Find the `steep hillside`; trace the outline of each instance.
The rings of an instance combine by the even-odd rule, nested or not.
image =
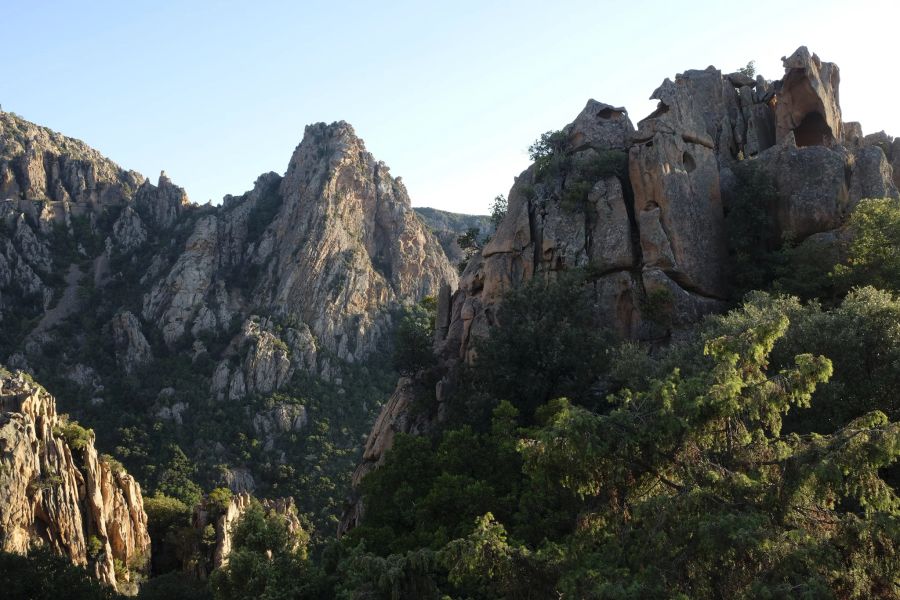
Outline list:
[[[415,211],[421,218],[432,233],[436,236],[449,260],[455,265],[460,263],[465,258],[463,249],[459,245],[457,241],[459,236],[464,234],[471,229],[478,229],[482,235],[490,235],[494,227],[488,215],[471,215],[449,212],[427,207],[415,207]]]
[[[190,204],[184,191],[162,173],[155,186],[136,173],[124,171],[83,144],[3,112],[0,217],[0,360],[33,373],[63,400],[65,410],[105,434],[101,439],[152,492],[162,490],[192,505],[202,489],[225,485],[237,492],[298,496],[299,507],[322,524],[333,518],[361,440],[395,377],[389,358],[394,322],[404,307],[436,295],[442,284],[456,287],[457,274],[434,237],[416,216],[402,182],[367,151],[349,124],[309,125],[283,176],[270,172],[259,177],[251,191],[226,198],[221,206]]]

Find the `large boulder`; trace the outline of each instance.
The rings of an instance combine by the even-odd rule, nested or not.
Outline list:
[[[792,134],[783,143],[764,152],[757,158],[756,162],[774,183],[777,191],[778,202],[776,206],[768,208],[776,227],[774,239],[790,238],[799,241],[815,233],[838,227],[852,208],[847,176],[849,169],[849,155],[823,146],[812,146],[800,148],[793,144]]]
[[[890,151],[890,143],[883,145],[872,145],[862,148],[855,152],[852,161],[852,172],[850,188],[850,198],[854,206],[860,200],[864,198],[881,198],[888,197],[895,198],[900,197],[897,187],[894,181],[895,173],[883,149],[885,146]]]
[[[780,143],[788,134],[793,133],[798,147],[817,145],[831,146],[842,142],[843,132],[839,97],[840,71],[835,63],[824,62],[815,54],[811,54],[805,46],[801,46],[791,56],[781,58],[786,71],[775,105],[776,125],[776,141]]]

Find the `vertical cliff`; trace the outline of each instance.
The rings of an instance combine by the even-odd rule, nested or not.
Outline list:
[[[149,561],[150,544],[140,485],[110,458],[99,456],[94,444],[93,432],[81,428],[57,414],[55,399],[23,373],[1,372],[0,377],[0,549],[26,554],[36,546],[48,546],[56,552],[68,556],[75,564],[91,564],[98,579],[119,590],[129,590],[132,576],[145,571]]]
[[[723,309],[733,292],[731,283],[734,255],[726,221],[741,173],[757,170],[772,183],[774,198],[764,208],[770,228],[764,239],[798,243],[815,234],[839,229],[862,197],[900,197],[894,182],[897,142],[883,133],[864,137],[858,123],[843,123],[839,107],[839,69],[802,47],[784,60],[785,76],[778,81],[715,69],[689,70],[663,82],[650,97],[659,101],[656,111],[633,126],[625,109],[591,100],[574,121],[544,141],[546,146],[529,169],[520,174],[510,191],[508,211],[492,239],[462,273],[456,293],[445,287],[439,297],[435,349],[442,361],[442,377],[434,393],[439,405],[450,400],[458,365],[474,361],[473,342],[498,327],[497,310],[505,292],[535,277],[552,279],[557,271],[586,266],[598,321],[624,339],[663,343],[707,314]],[[416,433],[429,429],[427,417],[412,415],[409,407],[423,393],[422,382],[402,379],[370,433],[354,483],[382,461],[397,432]],[[364,510],[356,497],[349,505],[339,531],[354,527]]]

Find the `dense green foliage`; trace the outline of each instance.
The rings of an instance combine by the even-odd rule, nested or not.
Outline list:
[[[63,438],[68,446],[73,450],[80,451],[84,450],[86,446],[92,442],[94,438],[94,434],[93,430],[82,427],[77,421],[69,420],[65,414],[60,419],[60,423],[54,431],[54,434]]]
[[[397,371],[402,375],[408,376],[433,365],[435,361],[431,350],[435,325],[436,311],[436,300],[432,297],[427,297],[420,303],[404,308],[395,332],[394,365]]]
[[[611,339],[594,314],[588,270],[574,270],[562,274],[552,280],[537,278],[509,292],[496,315],[499,325],[486,340],[478,343],[474,377],[477,389],[491,398],[511,401],[529,422],[537,407],[553,398],[565,396],[587,405],[601,400],[590,386],[605,369]],[[466,405],[470,399],[483,404],[479,392],[473,391],[470,398],[461,399]]]
[[[37,550],[31,552],[28,557],[17,554],[0,552],[0,593],[4,598],[28,600],[59,600],[63,598],[74,600],[113,600],[117,595],[94,579],[84,567],[73,565],[67,557],[57,556],[49,550]]]
[[[864,285],[872,285],[881,289],[900,291],[900,200],[886,198],[863,200],[850,218],[850,227],[853,237],[849,245],[846,263],[836,266],[834,274],[845,286]]]
[[[401,437],[383,467],[369,476],[363,486],[368,510],[365,524],[348,537],[382,553],[408,557],[423,551],[438,553],[431,573],[409,573],[415,579],[428,578],[439,591],[482,598],[546,598],[558,593],[577,598],[644,598],[680,594],[694,598],[741,597],[889,597],[898,571],[898,501],[883,474],[900,453],[900,429],[877,407],[861,407],[830,434],[787,433],[783,417],[809,408],[834,372],[831,360],[810,352],[796,353],[777,367],[773,351],[778,344],[805,345],[790,336],[792,310],[771,310],[779,304],[799,302],[760,295],[738,311],[711,319],[695,344],[677,348],[627,377],[633,382],[610,397],[610,409],[598,412],[559,399],[541,405],[535,427],[517,430],[515,410],[505,403],[490,433],[474,434],[467,426],[444,432],[439,441]],[[670,360],[684,366],[669,370]]]
[[[254,504],[241,517],[233,531],[233,546],[227,564],[213,573],[209,583],[215,600],[241,600],[250,598],[268,600],[309,597],[310,578],[304,577],[306,544],[308,540],[292,535],[283,519],[274,514],[267,514],[261,506]]]
[[[557,172],[558,163],[564,158],[564,149],[566,141],[566,133],[558,130],[545,132],[528,148],[529,157],[535,163],[535,171],[538,178]]]
[[[726,231],[733,260],[734,273],[732,281],[737,296],[753,289],[759,289],[773,279],[776,257],[774,253],[781,241],[774,238],[774,224],[771,219],[771,207],[776,206],[777,196],[773,182],[767,174],[750,160],[735,169],[736,184],[726,206]]]

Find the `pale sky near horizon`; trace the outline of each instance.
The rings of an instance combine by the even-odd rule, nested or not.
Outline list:
[[[485,213],[493,196],[507,192],[515,176],[528,165],[527,147],[541,132],[562,127],[577,115],[589,98],[626,107],[635,123],[655,108],[648,97],[664,79],[684,70],[715,65],[728,73],[755,59],[758,71],[771,80],[783,76],[780,58],[803,45],[841,68],[840,96],[845,121],[861,121],[865,134],[881,130],[900,137],[900,81],[895,72],[900,2],[887,0],[812,0],[735,2],[608,1],[418,2],[131,1],[127,2],[1,0],[0,17],[4,23],[4,72],[0,84],[0,102],[4,109],[88,143],[124,167],[141,172],[154,181],[162,169],[197,203],[247,191],[261,172],[283,172],[308,122],[348,120],[371,152],[405,182],[414,205],[467,213]]]

